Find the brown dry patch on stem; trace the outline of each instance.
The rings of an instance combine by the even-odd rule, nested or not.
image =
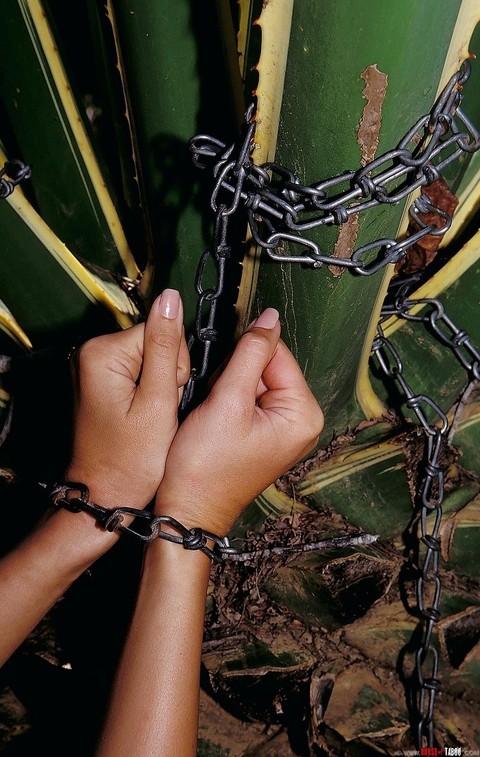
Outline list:
[[[379,140],[380,131],[382,119],[382,109],[388,82],[388,76],[377,68],[377,64],[372,64],[363,71],[360,76],[366,84],[362,94],[367,101],[364,107],[363,114],[357,130],[357,141],[361,151],[361,164],[364,166],[374,159]]]
[[[388,76],[377,68],[377,64],[371,64],[360,75],[365,84],[362,94],[366,101],[363,111],[362,117],[357,129],[357,141],[361,154],[361,165],[364,166],[374,159],[378,145],[382,118],[382,109],[388,82]],[[351,215],[346,223],[341,227],[332,257],[336,258],[351,259],[355,246],[358,234],[359,222],[357,215]],[[329,269],[335,277],[341,276],[345,269],[339,266],[330,265]]]
[[[341,226],[338,238],[332,256],[334,258],[339,258],[350,259],[353,253],[358,233],[359,222],[357,215],[352,215],[345,224]],[[329,269],[333,276],[338,277],[346,270],[340,266],[332,265],[328,265]]]

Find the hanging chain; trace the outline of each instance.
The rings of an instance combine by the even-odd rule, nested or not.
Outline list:
[[[401,358],[391,341],[386,337],[382,327],[383,320],[394,314],[403,318],[427,324],[435,337],[450,349],[461,365],[466,370],[470,381],[480,381],[480,354],[465,331],[459,329],[445,313],[443,306],[437,299],[408,299],[405,293],[397,295],[393,304],[383,308],[372,350],[384,375],[397,383],[405,398],[405,406],[413,410],[424,433],[426,450],[422,478],[417,495],[416,505],[419,513],[420,539],[426,549],[422,564],[416,566],[417,578],[416,588],[418,610],[424,622],[422,639],[416,651],[414,677],[417,699],[415,705],[417,747],[421,748],[425,740],[428,746],[434,746],[433,713],[436,694],[440,687],[438,675],[438,652],[432,642],[433,628],[440,618],[441,581],[439,574],[439,560],[441,547],[440,532],[444,494],[444,471],[441,459],[449,428],[449,422],[444,412],[429,396],[415,393],[405,377]],[[421,315],[414,315],[410,311],[418,305],[425,306]],[[432,416],[433,420],[427,420],[427,411]]]
[[[238,210],[247,173],[255,125],[252,118],[253,108],[247,114],[246,129],[238,150],[233,146],[225,152],[222,163],[218,170],[220,174],[211,198],[211,206],[215,214],[214,228],[211,245],[201,256],[195,276],[195,286],[198,297],[195,315],[195,333],[190,336],[188,345],[190,353],[196,343],[201,344],[202,352],[199,368],[193,368],[188,381],[184,388],[181,406],[182,410],[186,408],[192,400],[195,384],[206,377],[212,345],[219,338],[216,323],[217,305],[224,290],[226,265],[231,256],[231,248],[228,242],[229,223],[231,218]],[[229,204],[219,202],[218,198],[223,176],[227,173],[233,177],[236,183],[233,198],[229,197]],[[214,261],[216,272],[216,283],[214,287],[205,286],[203,282],[206,267],[210,259]]]
[[[0,199],[4,199],[11,195],[18,184],[25,180],[30,178],[31,174],[31,170],[29,166],[16,159],[6,162],[0,170]]]
[[[436,694],[440,687],[438,672],[439,661],[437,649],[432,645],[432,632],[440,617],[441,580],[439,574],[439,562],[441,543],[439,536],[442,518],[442,506],[444,495],[444,470],[440,462],[450,426],[446,415],[430,397],[416,394],[404,377],[402,361],[391,341],[386,337],[381,323],[393,314],[405,319],[424,323],[436,339],[449,348],[468,376],[469,385],[480,382],[480,353],[474,346],[468,333],[457,326],[446,314],[441,301],[431,298],[408,299],[408,293],[413,283],[408,280],[401,284],[392,304],[387,304],[382,308],[380,321],[372,350],[385,376],[397,382],[405,398],[405,405],[413,410],[426,436],[426,451],[423,472],[416,503],[419,511],[420,539],[426,549],[422,564],[417,566],[417,608],[424,621],[423,635],[419,646],[416,651],[414,677],[417,693],[416,707],[417,745],[420,749],[425,741],[429,747],[434,744],[433,715]],[[426,409],[433,411],[435,422],[427,421]],[[414,314],[410,311],[420,305],[422,314]],[[425,672],[429,667],[429,676]]]
[[[223,142],[206,135],[198,135],[189,142],[194,162],[200,169],[210,167],[215,181],[210,204],[216,215],[212,246],[202,257],[197,273],[196,285],[198,297],[195,331],[190,343],[204,342],[203,360],[199,372],[193,369],[184,398],[184,408],[191,400],[195,381],[207,373],[210,344],[216,337],[215,306],[222,293],[224,268],[219,265],[222,249],[231,250],[226,241],[228,220],[240,206],[245,209],[253,240],[272,260],[282,263],[298,263],[315,268],[331,263],[362,276],[369,276],[403,260],[410,248],[428,235],[441,237],[451,228],[451,214],[437,206],[424,194],[415,199],[408,210],[417,230],[403,239],[379,238],[356,249],[350,259],[325,254],[315,240],[304,233],[324,226],[343,225],[352,216],[382,205],[396,205],[415,190],[438,181],[443,169],[463,154],[476,152],[480,147],[480,133],[460,108],[463,97],[463,86],[471,75],[471,64],[467,59],[444,88],[431,111],[416,122],[395,147],[358,169],[306,185],[291,171],[273,162],[258,166],[253,163],[254,110],[250,107],[246,115],[246,128],[238,142],[227,148]],[[432,641],[433,630],[440,617],[441,580],[439,575],[440,533],[444,492],[444,470],[440,461],[449,426],[447,416],[431,397],[415,392],[405,377],[400,356],[383,331],[382,322],[391,315],[427,323],[438,340],[450,348],[473,382],[480,380],[480,355],[466,332],[458,328],[446,314],[440,302],[434,299],[412,300],[407,297],[412,285],[409,278],[400,285],[393,303],[384,306],[372,350],[384,374],[398,384],[405,398],[405,405],[414,412],[425,435],[425,461],[417,494],[421,541],[425,551],[422,564],[417,567],[416,595],[418,611],[424,622],[422,640],[416,651],[414,669],[416,738],[418,747],[434,745],[434,703],[440,684],[438,673],[438,652]],[[207,257],[213,257],[218,267],[217,287],[213,290],[202,290],[201,280]],[[205,327],[201,309],[205,301],[212,302]],[[413,315],[410,310],[419,305],[427,306],[423,315]],[[429,213],[429,223],[421,217]]]

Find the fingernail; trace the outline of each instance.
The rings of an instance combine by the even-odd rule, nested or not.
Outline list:
[[[273,329],[277,323],[279,319],[279,313],[276,309],[272,308],[268,308],[263,311],[253,324],[254,327],[259,327],[267,329]]]
[[[173,289],[165,289],[162,293],[159,300],[158,307],[161,314],[164,317],[171,320],[175,319],[178,315],[180,303],[180,296],[178,291]]]

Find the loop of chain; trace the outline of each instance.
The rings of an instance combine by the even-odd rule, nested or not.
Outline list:
[[[331,538],[319,541],[278,546],[272,545],[266,548],[243,551],[231,545],[228,537],[220,537],[209,531],[196,527],[190,529],[171,516],[154,514],[149,511],[128,507],[106,508],[90,501],[88,486],[79,482],[66,481],[51,485],[39,483],[48,493],[52,506],[57,508],[61,507],[73,513],[85,512],[93,516],[106,531],[122,533],[148,544],[159,538],[181,545],[188,550],[198,550],[203,552],[215,562],[220,562],[226,559],[242,562],[247,562],[263,556],[282,555],[343,548],[374,543],[380,537],[365,533]],[[133,518],[133,523],[125,523],[125,518],[130,522]],[[167,526],[170,530],[166,531],[162,526]],[[212,547],[208,546],[207,542],[212,542]]]
[[[29,166],[16,159],[6,162],[0,170],[0,199],[4,199],[11,195],[18,184],[25,180],[29,179],[31,175],[31,170]]]
[[[425,196],[416,197],[408,211],[419,230],[403,239],[383,238],[374,240],[356,249],[350,259],[336,258],[322,252],[317,242],[304,236],[304,232],[326,225],[346,223],[351,215],[360,213],[382,204],[397,204],[414,190],[437,180],[443,168],[464,153],[472,153],[480,148],[480,133],[459,107],[463,98],[462,88],[471,74],[471,62],[467,59],[449,81],[430,112],[418,119],[395,147],[358,169],[305,186],[291,170],[271,162],[258,166],[253,163],[255,121],[253,104],[246,111],[244,128],[237,142],[227,147],[220,139],[203,134],[193,137],[189,143],[195,166],[210,169],[215,180],[211,196],[211,206],[215,216],[212,244],[202,256],[196,274],[197,300],[194,329],[189,341],[190,352],[198,344],[202,353],[197,366],[193,367],[182,398],[181,410],[186,411],[192,401],[196,384],[207,375],[212,344],[218,339],[216,320],[217,304],[223,293],[226,265],[232,249],[227,240],[229,220],[241,208],[245,210],[253,240],[273,260],[280,263],[298,263],[316,268],[332,263],[362,276],[372,276],[390,264],[395,265],[405,257],[409,248],[427,235],[442,236],[450,227],[452,219],[449,213],[437,207]],[[215,262],[217,279],[214,288],[204,288],[202,281],[208,260]],[[421,215],[426,213],[436,215],[438,223],[425,223]]]
[[[392,239],[377,239],[355,250],[351,259],[334,258],[322,251],[317,242],[303,236],[304,232],[323,226],[345,224],[350,217],[382,204],[397,204],[415,190],[438,180],[441,170],[464,153],[472,153],[480,148],[480,133],[459,107],[463,99],[462,88],[470,76],[471,64],[467,59],[450,80],[439,97],[431,112],[421,117],[402,138],[396,147],[357,170],[346,171],[340,175],[304,186],[294,173],[275,163],[256,166],[252,161],[253,141],[253,108],[249,109],[246,116],[247,129],[239,144],[228,147],[219,140],[205,135],[196,136],[189,142],[195,164],[203,169],[210,165],[216,183],[212,193],[212,208],[217,209],[216,198],[220,192],[233,198],[225,213],[233,214],[241,202],[247,210],[249,225],[255,242],[275,261],[306,264],[316,268],[329,264],[351,269],[360,275],[371,276],[388,265],[400,262],[406,255],[408,248],[427,235],[441,236],[450,228],[451,214],[436,207],[423,195],[414,201],[409,212],[420,228],[417,233],[400,241]],[[435,213],[441,221],[439,225],[423,223],[420,213]],[[285,242],[297,252],[284,253]]]

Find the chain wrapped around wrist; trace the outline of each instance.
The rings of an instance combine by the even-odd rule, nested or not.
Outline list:
[[[66,481],[53,483],[52,487],[41,483],[42,488],[49,489],[48,496],[53,506],[57,508],[61,507],[73,513],[84,512],[89,514],[107,531],[125,533],[148,544],[158,538],[182,545],[184,549],[201,551],[214,561],[219,562],[225,557],[237,551],[231,547],[227,537],[221,537],[197,527],[188,528],[170,515],[157,515],[149,511],[128,507],[107,508],[90,501],[88,487],[81,482]],[[124,520],[133,517],[133,522],[127,525]],[[170,530],[166,531],[162,526],[167,526]]]

